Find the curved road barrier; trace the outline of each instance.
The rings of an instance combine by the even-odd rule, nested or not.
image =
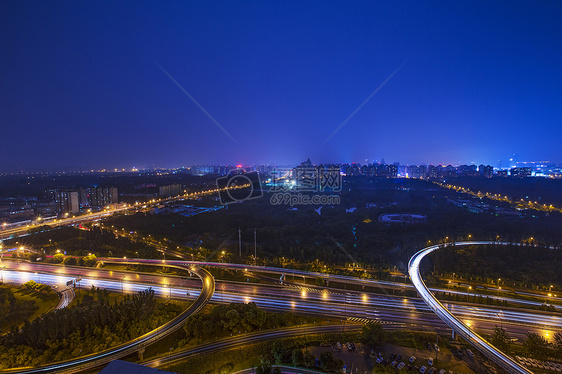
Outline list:
[[[429,246],[419,251],[411,257],[408,267],[410,278],[420,296],[439,318],[444,322],[459,335],[487,357],[509,373],[523,373],[528,374],[533,373],[520,364],[510,356],[504,353],[489,343],[466,325],[445,308],[436,298],[427,287],[422,279],[419,267],[423,258],[432,252],[444,247],[478,245],[513,245],[512,243],[488,241],[472,241],[470,242],[460,242]]]
[[[1,371],[0,373],[16,373],[20,374],[43,373],[73,373],[97,367],[136,352],[172,333],[181,328],[187,318],[200,311],[211,299],[214,293],[215,287],[214,279],[210,273],[204,269],[197,267],[190,267],[189,270],[200,278],[203,284],[202,290],[198,298],[183,312],[174,319],[159,327],[131,341],[110,349],[74,359],[45,366],[29,368],[18,368]]]

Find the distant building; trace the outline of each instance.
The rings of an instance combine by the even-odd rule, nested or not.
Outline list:
[[[440,165],[436,166],[432,165],[429,165],[427,168],[427,177],[430,178],[441,178],[442,176],[442,166]]]
[[[94,207],[101,207],[119,203],[118,202],[118,189],[115,187],[89,187],[80,191],[86,195],[81,197],[82,202],[86,202],[87,206]]]
[[[511,209],[499,207],[495,207],[494,212],[495,215],[498,216],[508,216],[521,217],[521,213],[518,211]]]
[[[393,225],[402,225],[419,223],[423,223],[427,222],[427,216],[422,214],[417,214],[395,213],[389,213],[385,214],[381,214],[378,219],[378,221],[388,226]]]
[[[499,177],[508,177],[509,172],[507,171],[509,170],[499,170],[496,172],[496,176]]]
[[[169,185],[159,186],[159,191],[158,196],[163,197],[168,197],[177,196],[181,194],[183,190],[183,189],[181,184],[173,184]]]
[[[486,178],[492,178],[493,174],[493,167],[489,165],[485,165],[481,164],[478,168],[478,171],[480,175]]]
[[[447,198],[447,202],[452,204],[458,207],[464,208],[473,213],[484,213],[490,210],[490,205],[480,202],[482,201],[476,200],[457,199]]]
[[[512,177],[519,178],[523,178],[530,177],[532,174],[532,168],[530,167],[515,167],[517,168],[513,168],[510,170],[510,174]]]
[[[48,200],[55,203],[55,209],[58,214],[73,213],[71,214],[80,213],[80,208],[79,195],[77,191],[63,190],[56,188],[47,189],[46,194]]]

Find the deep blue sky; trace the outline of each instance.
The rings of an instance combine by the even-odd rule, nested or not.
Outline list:
[[[416,163],[492,163],[516,153],[519,160],[562,160],[562,1],[339,1],[285,1],[95,2],[25,1],[0,1],[0,119],[2,135],[0,145],[0,169],[77,165],[106,167],[175,166],[209,163],[297,163],[309,157],[315,162],[361,162],[384,158],[387,162]],[[405,60],[405,66],[326,144],[325,139]],[[159,63],[239,142],[234,143],[158,68]]]

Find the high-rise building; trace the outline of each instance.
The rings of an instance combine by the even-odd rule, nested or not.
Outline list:
[[[492,178],[493,174],[493,167],[490,165],[485,165],[481,164],[478,168],[478,171],[483,177],[488,178]]]
[[[521,178],[530,177],[532,174],[532,168],[530,167],[515,167],[517,168],[513,168],[510,170],[510,174],[512,177]]]
[[[180,184],[173,184],[169,185],[159,186],[159,196],[162,197],[168,197],[177,196],[181,194],[183,190],[182,185]]]
[[[57,188],[47,189],[46,193],[48,200],[54,202],[56,211],[58,214],[71,213],[79,213],[80,211],[79,196],[77,191],[61,190]]]
[[[118,203],[118,189],[115,187],[90,187],[85,189],[86,195],[86,199],[88,206],[95,207],[100,207]]]

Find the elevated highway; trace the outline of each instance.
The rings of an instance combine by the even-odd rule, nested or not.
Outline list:
[[[435,251],[445,247],[453,247],[481,245],[512,245],[514,243],[485,241],[471,241],[467,242],[460,242],[435,245],[424,248],[412,256],[409,262],[409,273],[412,283],[422,299],[439,318],[465,340],[484,355],[509,373],[526,374],[533,373],[510,356],[501,351],[488,342],[475,332],[441,304],[425,284],[421,276],[420,269],[420,264],[424,257]]]

